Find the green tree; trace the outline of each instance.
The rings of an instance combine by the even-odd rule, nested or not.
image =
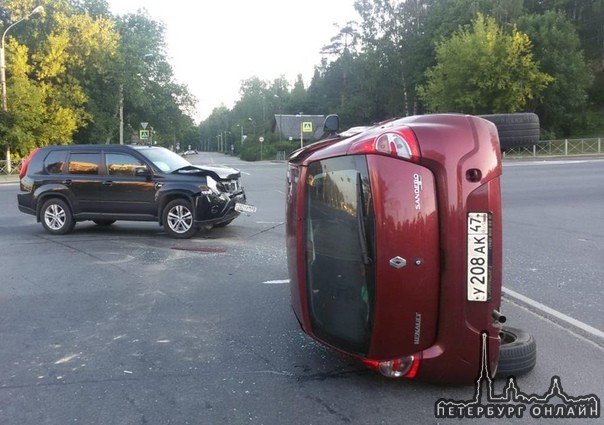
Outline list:
[[[550,138],[556,135],[567,136],[576,128],[586,124],[580,121],[584,115],[587,104],[587,91],[593,81],[593,75],[580,47],[580,41],[574,26],[562,12],[547,11],[541,15],[525,15],[518,20],[518,28],[528,34],[533,44],[534,57],[539,61],[541,69],[555,79],[543,90],[542,102],[534,102],[533,106],[540,117],[542,126],[550,131]]]
[[[29,23],[28,32],[16,32],[14,37],[9,37],[6,47],[8,80],[7,85],[16,95],[10,97],[9,118],[2,121],[11,124],[0,128],[2,138],[14,152],[25,156],[33,146],[70,143],[76,130],[84,125],[92,117],[86,109],[87,95],[80,80],[81,70],[87,67],[101,69],[103,63],[97,59],[113,54],[117,45],[117,35],[110,20],[101,16],[94,18],[87,14],[73,14],[68,1],[46,1],[44,15]],[[33,7],[27,0],[22,4],[10,4],[16,9],[8,10],[17,18],[24,8]],[[17,39],[25,44],[17,43]]]
[[[175,81],[173,70],[167,59],[164,24],[151,19],[144,11],[119,17],[117,21],[117,27],[120,37],[120,43],[118,49],[117,61],[113,69],[113,93],[122,95],[125,133],[125,142],[136,136],[141,122],[148,122],[155,133],[155,141],[169,146],[183,142],[184,135],[189,133],[188,127],[194,125],[191,118],[196,101],[189,91],[187,87]],[[118,111],[118,98],[116,97],[112,111]],[[115,129],[117,129],[117,113],[115,115]]]
[[[419,88],[418,93],[430,110],[441,112],[461,112],[473,114],[515,112],[523,110],[529,101],[539,98],[547,85],[553,81],[552,77],[540,71],[531,53],[531,43],[527,35],[513,29],[511,34],[507,34],[496,24],[495,19],[479,14],[470,27],[462,28],[448,39],[441,42],[436,46],[436,54],[437,64],[426,72],[427,83]]]
[[[17,26],[7,39],[6,49],[10,112],[0,118],[0,142],[20,155],[26,155],[32,147],[50,144],[85,143],[109,143],[118,141],[120,100],[123,95],[127,134],[134,134],[142,120],[150,122],[155,132],[155,140],[167,144],[198,142],[192,117],[195,100],[186,87],[176,82],[166,54],[163,25],[152,20],[142,13],[115,18],[110,14],[105,0],[5,0],[0,6],[0,18],[4,28],[28,13],[40,2],[44,7],[43,15],[27,22],[27,29],[22,25]]]

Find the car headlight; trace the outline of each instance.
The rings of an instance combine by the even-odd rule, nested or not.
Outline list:
[[[202,195],[210,195],[214,194],[216,195],[220,195],[220,192],[218,188],[218,182],[211,177],[212,176],[207,176],[206,179],[206,184],[204,184],[200,185],[200,188]]]

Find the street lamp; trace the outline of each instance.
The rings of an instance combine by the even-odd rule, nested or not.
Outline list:
[[[279,95],[275,94],[274,93],[274,98],[277,99],[278,99],[279,105],[278,112],[279,110],[279,125],[278,123],[279,131],[279,142],[281,142],[282,136],[282,116],[281,103],[281,99]]]
[[[301,142],[300,147],[303,148],[303,112],[299,112],[300,120],[300,134]]]
[[[38,6],[31,11],[28,15],[15,22],[6,28],[3,34],[1,39],[0,52],[0,82],[2,90],[2,111],[7,113],[7,102],[6,79],[5,71],[6,67],[5,58],[5,37],[7,33],[12,27],[34,15],[41,13],[44,10],[42,6]],[[11,172],[10,153],[10,149],[7,145],[6,157],[7,163],[7,169],[9,173]]]
[[[244,136],[243,132],[244,132],[243,128],[243,124],[237,124],[237,127],[240,127],[240,142],[242,146],[243,142],[243,136]]]

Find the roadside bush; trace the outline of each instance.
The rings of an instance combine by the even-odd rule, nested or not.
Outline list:
[[[288,155],[299,147],[299,142],[280,141],[275,137],[271,135],[263,143],[261,147],[259,142],[246,141],[240,148],[240,159],[247,161],[272,160],[276,158],[278,152],[283,151],[287,157]]]

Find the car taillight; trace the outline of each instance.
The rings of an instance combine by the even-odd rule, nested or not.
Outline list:
[[[418,163],[421,155],[418,141],[413,131],[407,127],[402,127],[395,130],[390,130],[385,132],[374,138],[366,139],[353,143],[347,153],[350,154],[382,154],[410,160]]]
[[[415,378],[419,369],[421,358],[420,352],[417,354],[387,361],[381,361],[366,359],[362,361],[366,366],[377,371],[384,376],[392,378],[398,378],[403,377],[409,379]]]
[[[19,176],[20,180],[21,179],[26,175],[29,163],[35,154],[39,149],[40,148],[35,148],[27,157],[22,163],[21,166]]]

